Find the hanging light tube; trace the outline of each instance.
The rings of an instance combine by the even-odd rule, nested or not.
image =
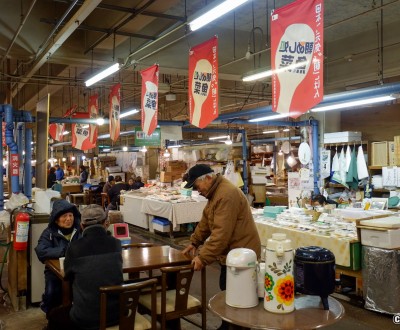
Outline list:
[[[359,100],[344,102],[331,105],[324,106],[318,107],[311,109],[311,112],[320,112],[329,111],[333,110],[346,108],[353,107],[370,104],[377,103],[394,100],[395,98],[394,96],[390,95],[385,95],[387,96],[382,96],[378,97],[370,98]]]
[[[248,122],[256,122],[263,121],[274,120],[288,117],[289,115],[290,117],[290,113],[285,113],[283,114],[277,114],[263,117],[255,118],[248,120]]]
[[[223,135],[225,136],[210,137],[209,140],[226,139],[230,137],[227,135]]]
[[[132,110],[128,110],[125,112],[121,113],[119,117],[122,118],[132,115],[139,112],[139,110],[137,109],[130,109]]]
[[[86,81],[85,83],[86,87],[88,87],[92,85],[110,75],[116,72],[120,69],[120,64],[118,63],[116,63],[102,71]]]
[[[229,12],[233,10],[249,0],[227,0],[208,11],[204,14],[190,22],[189,24],[191,31],[195,31]]]
[[[290,65],[274,70],[265,70],[260,72],[247,75],[242,78],[242,81],[246,82],[251,81],[257,80],[271,76],[274,74],[280,73],[286,71],[291,70],[298,67],[305,66],[308,64],[308,61],[302,61],[304,62],[300,62]]]

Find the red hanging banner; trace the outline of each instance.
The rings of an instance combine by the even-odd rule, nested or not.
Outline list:
[[[154,65],[140,72],[142,79],[142,85],[141,98],[142,102],[141,107],[141,127],[143,132],[148,136],[152,134],[157,126],[158,108],[158,95],[159,73],[159,65]]]
[[[190,49],[189,54],[189,86],[188,90],[190,122],[191,124],[200,128],[204,128],[215,119],[218,117],[218,40],[216,36],[209,40]]]
[[[65,124],[59,123],[53,123],[49,125],[49,133],[52,139],[56,140],[57,141],[63,141],[64,134],[65,128]],[[63,117],[64,118],[71,116],[72,113],[76,111],[77,107],[77,105],[73,105],[65,114]]]
[[[57,123],[53,123],[49,125],[49,133],[52,139],[56,140],[57,141],[62,141],[64,136],[63,134],[65,129],[65,125],[63,124]]]
[[[271,67],[274,73],[272,77],[272,110],[279,113],[289,113],[289,117],[296,118],[309,110],[323,100],[323,27],[324,5],[323,0],[298,0],[290,4],[273,11],[271,15]]]
[[[19,155],[17,154],[11,154],[10,158],[11,162],[11,168],[10,166],[11,172],[11,176],[19,176]]]
[[[120,89],[121,85],[119,83],[115,85],[111,88],[111,89],[109,97],[110,104],[109,115],[109,120],[110,138],[115,142],[118,138],[120,134]]]
[[[88,150],[93,148],[92,144],[91,144],[89,139],[90,133],[90,128],[88,124],[75,123],[71,125],[72,141],[72,147],[82,150]],[[86,112],[74,112],[71,117],[76,118],[80,118],[85,119],[89,118],[90,114]]]
[[[98,115],[98,95],[96,94],[89,97],[88,108],[89,115],[91,119],[97,119]],[[89,143],[93,146],[89,149],[96,147],[96,143],[98,135],[98,125],[96,124],[90,124],[89,127],[90,134],[89,135]]]

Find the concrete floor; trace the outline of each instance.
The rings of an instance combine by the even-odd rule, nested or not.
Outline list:
[[[400,325],[394,325],[392,316],[378,313],[364,309],[346,301],[339,299],[345,309],[345,317],[336,324],[323,328],[329,330],[388,330],[395,329],[400,330]],[[0,330],[41,330],[47,323],[44,315],[38,307],[30,306],[24,311],[14,312],[9,306],[7,299],[3,299],[0,303]],[[163,244],[168,244],[180,249],[188,243],[188,235],[182,235],[172,239],[167,236],[163,236],[157,235],[132,227],[131,230],[132,241],[136,242],[147,241]],[[219,265],[210,265],[207,269],[207,300],[219,291],[218,285],[219,269]],[[189,316],[186,320],[182,320],[182,330],[188,330],[199,329],[200,323],[200,316]],[[217,329],[221,323],[220,319],[209,311],[207,311],[207,329]],[[200,296],[200,274],[196,273],[192,283],[191,294],[195,296]]]

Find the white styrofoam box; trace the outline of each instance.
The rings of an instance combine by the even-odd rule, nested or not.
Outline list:
[[[360,221],[360,225],[371,227],[377,227],[391,229],[399,229],[400,227],[400,217],[398,216],[390,216],[388,217],[380,218]]]
[[[153,229],[161,232],[169,232],[170,230],[170,225],[163,225],[153,222],[152,221]]]
[[[268,183],[268,179],[264,176],[258,175],[252,175],[252,183],[255,184],[264,184]]]
[[[61,198],[60,192],[48,189],[47,190],[37,191],[35,193],[35,200],[34,207],[35,213],[45,213],[50,214],[52,209],[53,202],[56,198],[57,199]]]
[[[347,131],[343,132],[324,133],[324,143],[341,143],[346,142],[361,141],[362,139],[362,133],[360,132],[356,132]]]
[[[106,167],[105,169],[108,173],[113,174],[111,173],[116,173],[121,172],[121,166],[109,166],[111,167]]]
[[[361,228],[361,244],[376,247],[390,249],[395,249],[400,248],[400,229],[388,230],[377,230],[371,229]]]

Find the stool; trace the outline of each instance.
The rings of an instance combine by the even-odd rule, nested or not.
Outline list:
[[[81,204],[85,204],[85,196],[87,196],[83,193],[76,193],[74,194],[70,194],[70,202],[77,205]],[[79,203],[80,202],[82,203]]]
[[[110,202],[109,195],[106,193],[102,192],[101,195],[101,204],[103,208],[104,210]]]

